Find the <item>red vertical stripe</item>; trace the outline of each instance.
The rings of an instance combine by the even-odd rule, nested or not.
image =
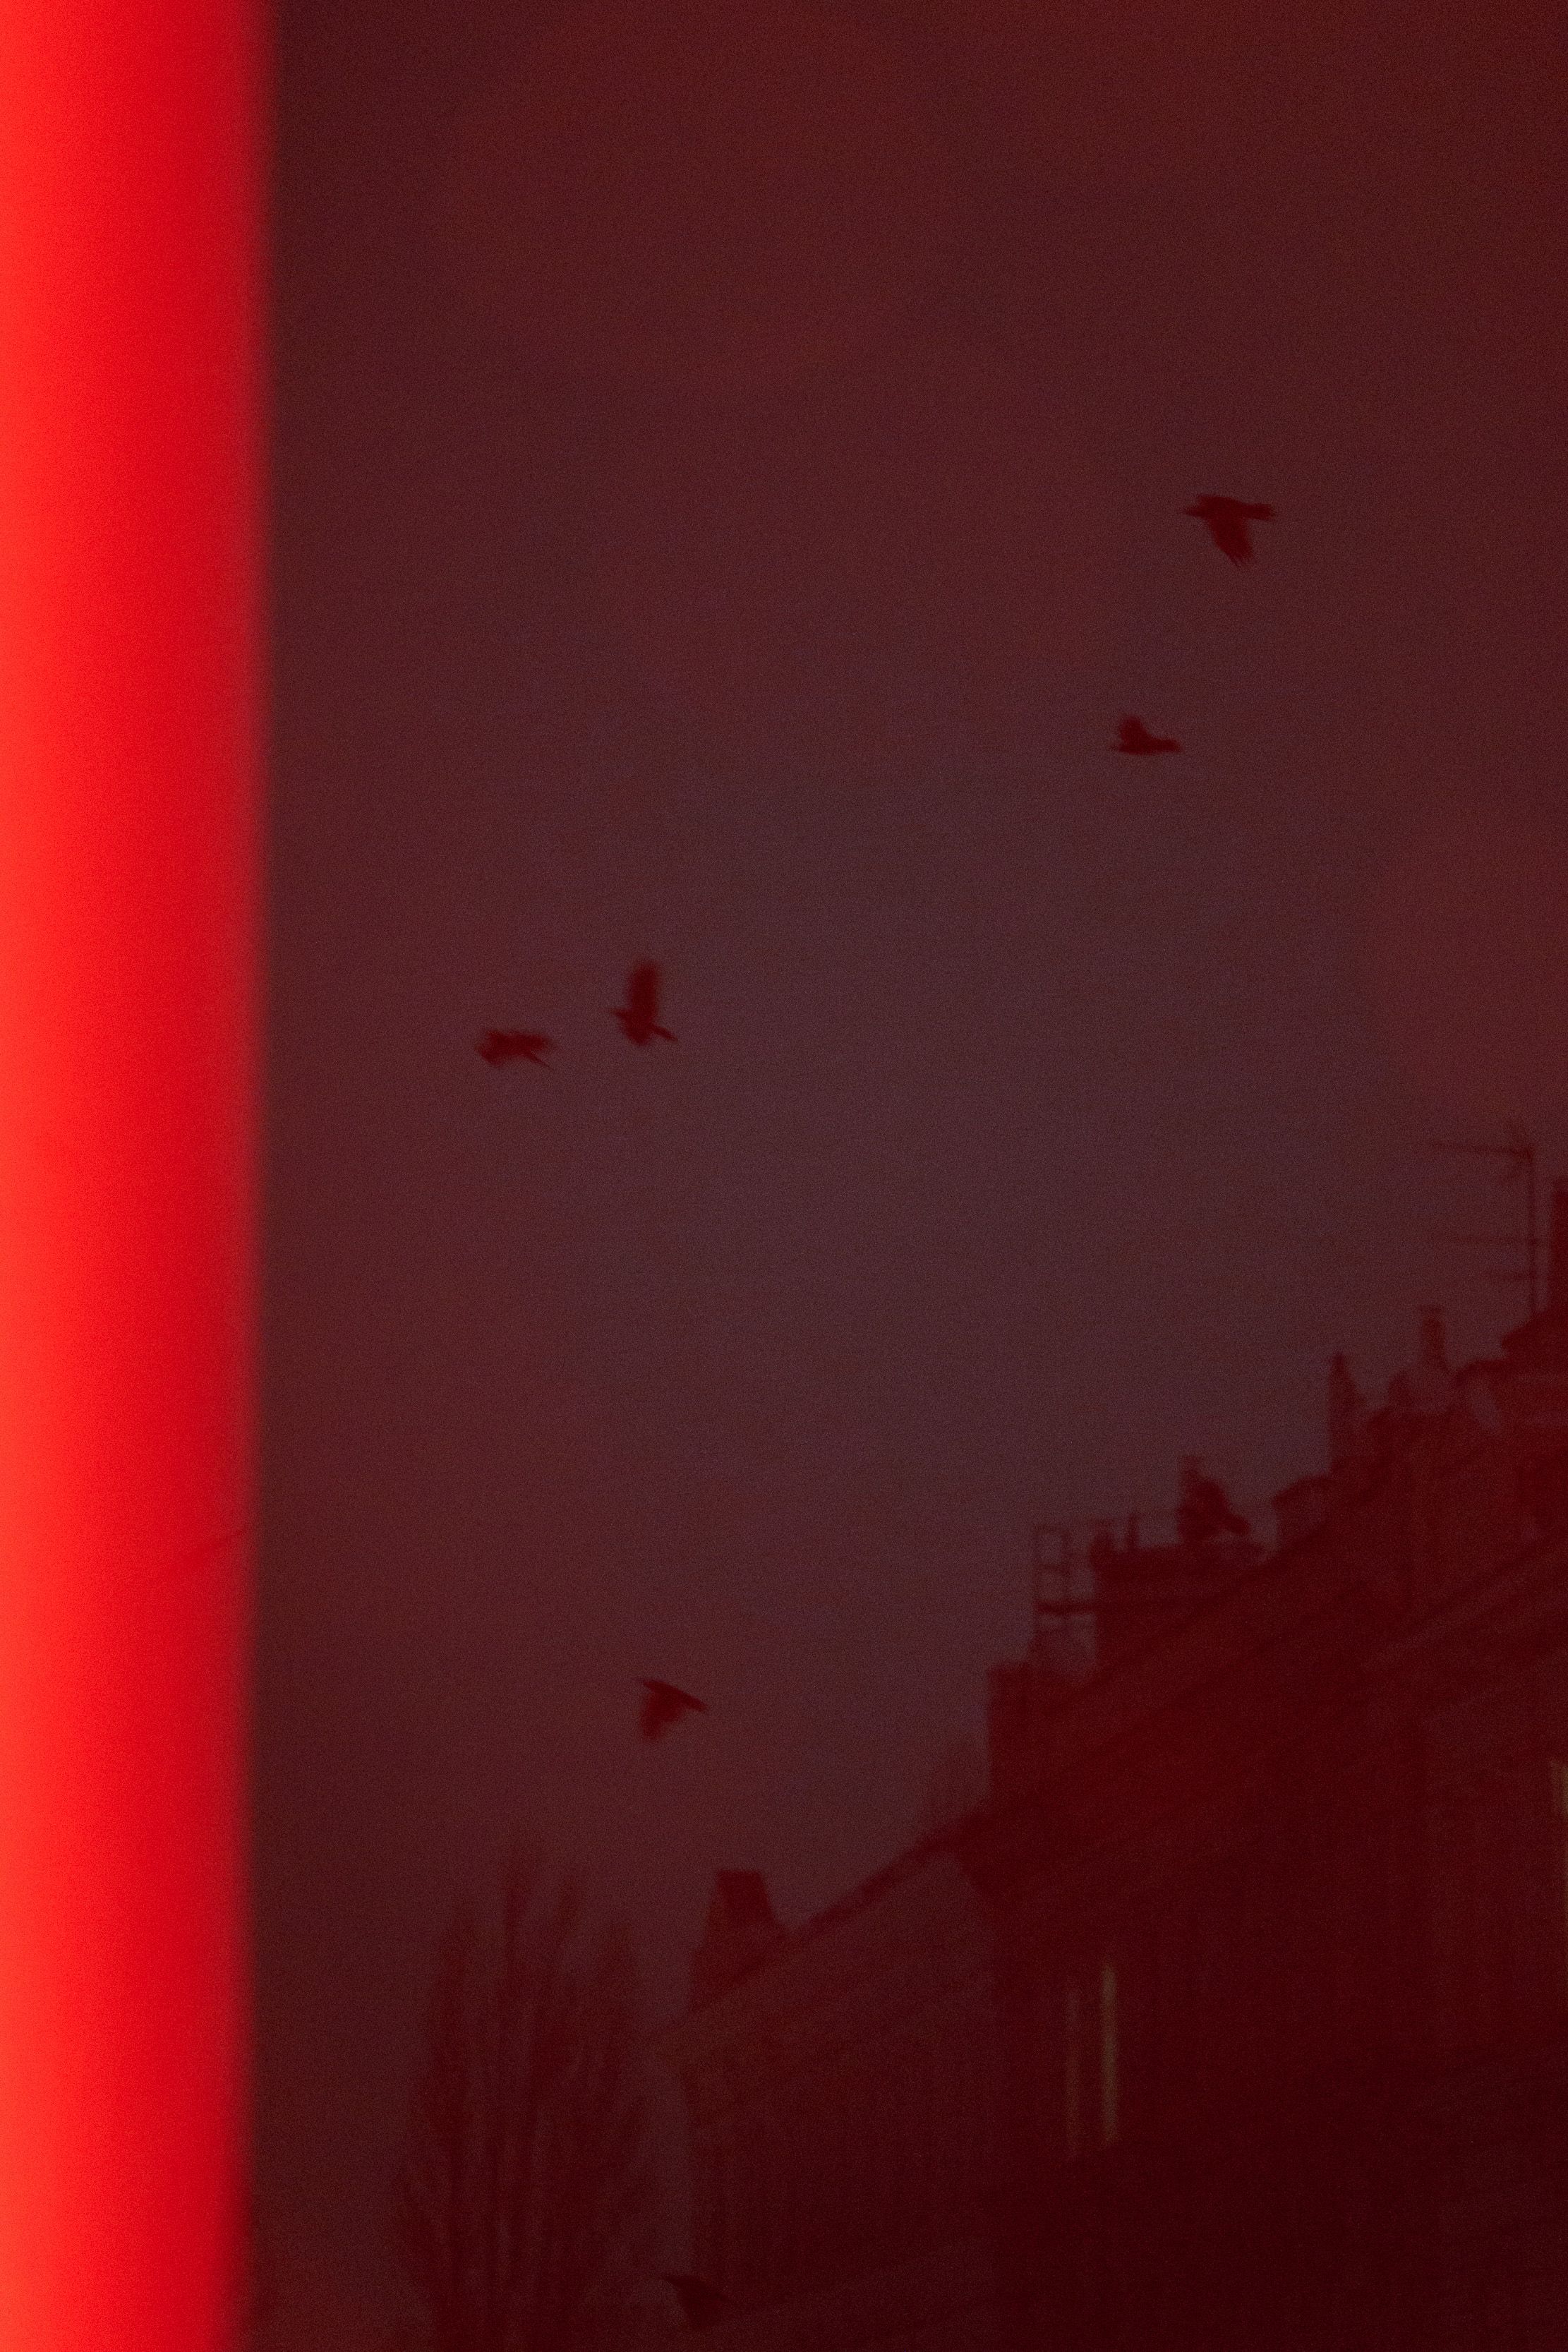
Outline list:
[[[6,2352],[213,2352],[230,2301],[244,2137],[244,1681],[252,1468],[258,788],[259,46],[252,0],[0,0],[0,2338]]]

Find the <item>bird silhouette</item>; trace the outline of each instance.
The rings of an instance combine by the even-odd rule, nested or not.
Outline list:
[[[661,2278],[675,2290],[689,2327],[698,2329],[715,2325],[731,2306],[731,2298],[702,2279],[692,2275],[664,2273]]]
[[[671,1032],[658,1024],[659,967],[653,961],[642,961],[634,966],[626,981],[626,1001],[623,1007],[614,1009],[614,1015],[620,1023],[626,1039],[637,1045],[646,1045],[654,1035],[676,1043]]]
[[[544,1067],[544,1055],[553,1049],[555,1040],[540,1033],[491,1031],[479,1043],[476,1050],[493,1066],[498,1067],[506,1062],[522,1058]]]
[[[1182,747],[1177,739],[1152,735],[1140,718],[1129,716],[1121,719],[1116,749],[1124,753],[1145,755],[1179,752]]]
[[[1222,1534],[1243,1536],[1249,1534],[1249,1521],[1233,1508],[1221,1483],[1212,1477],[1198,1475],[1192,1480],[1178,1510],[1178,1526],[1182,1542],[1188,1546],[1200,1545]]]
[[[1217,548],[1236,564],[1249,562],[1255,557],[1247,527],[1250,522],[1274,520],[1275,510],[1270,505],[1247,502],[1206,493],[1184,510],[1187,516],[1205,521]]]
[[[707,1712],[705,1702],[661,1680],[644,1678],[642,1685],[647,1695],[642,1705],[640,1723],[641,1737],[646,1740],[656,1741],[671,1726],[683,1718],[688,1712]]]

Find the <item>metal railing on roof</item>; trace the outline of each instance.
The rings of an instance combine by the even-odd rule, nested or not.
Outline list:
[[[1032,1531],[1032,1610],[1037,1626],[1053,1620],[1082,1620],[1104,1614],[1193,1608],[1202,1605],[1237,1574],[1266,1556],[1264,1548],[1249,1536],[1219,1536],[1203,1544],[1182,1543],[1178,1512],[1135,1512],[1121,1518],[1100,1517],[1037,1525]],[[1097,1572],[1107,1567],[1115,1569],[1115,1591],[1101,1591]]]

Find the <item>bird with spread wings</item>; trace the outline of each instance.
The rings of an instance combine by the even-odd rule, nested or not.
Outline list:
[[[1245,501],[1207,493],[1184,509],[1186,515],[1205,522],[1216,547],[1235,563],[1241,564],[1255,560],[1248,527],[1249,522],[1273,520],[1276,510],[1270,505]]]
[[[1142,755],[1179,752],[1182,747],[1177,739],[1152,735],[1141,718],[1130,716],[1121,719],[1116,748],[1120,752]]]
[[[498,1031],[491,1029],[479,1043],[475,1050],[495,1068],[509,1061],[521,1058],[545,1067],[544,1055],[554,1047],[554,1040],[540,1033]]]
[[[689,1712],[707,1712],[707,1703],[664,1681],[644,1678],[642,1686],[647,1695],[642,1704],[640,1728],[643,1739],[656,1741],[674,1724],[681,1720]]]

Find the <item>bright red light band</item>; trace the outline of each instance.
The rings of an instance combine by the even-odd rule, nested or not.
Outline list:
[[[246,2134],[245,1703],[252,1497],[260,738],[261,37],[255,0],[0,0],[0,2344],[19,2352],[216,2352],[233,2302]]]

